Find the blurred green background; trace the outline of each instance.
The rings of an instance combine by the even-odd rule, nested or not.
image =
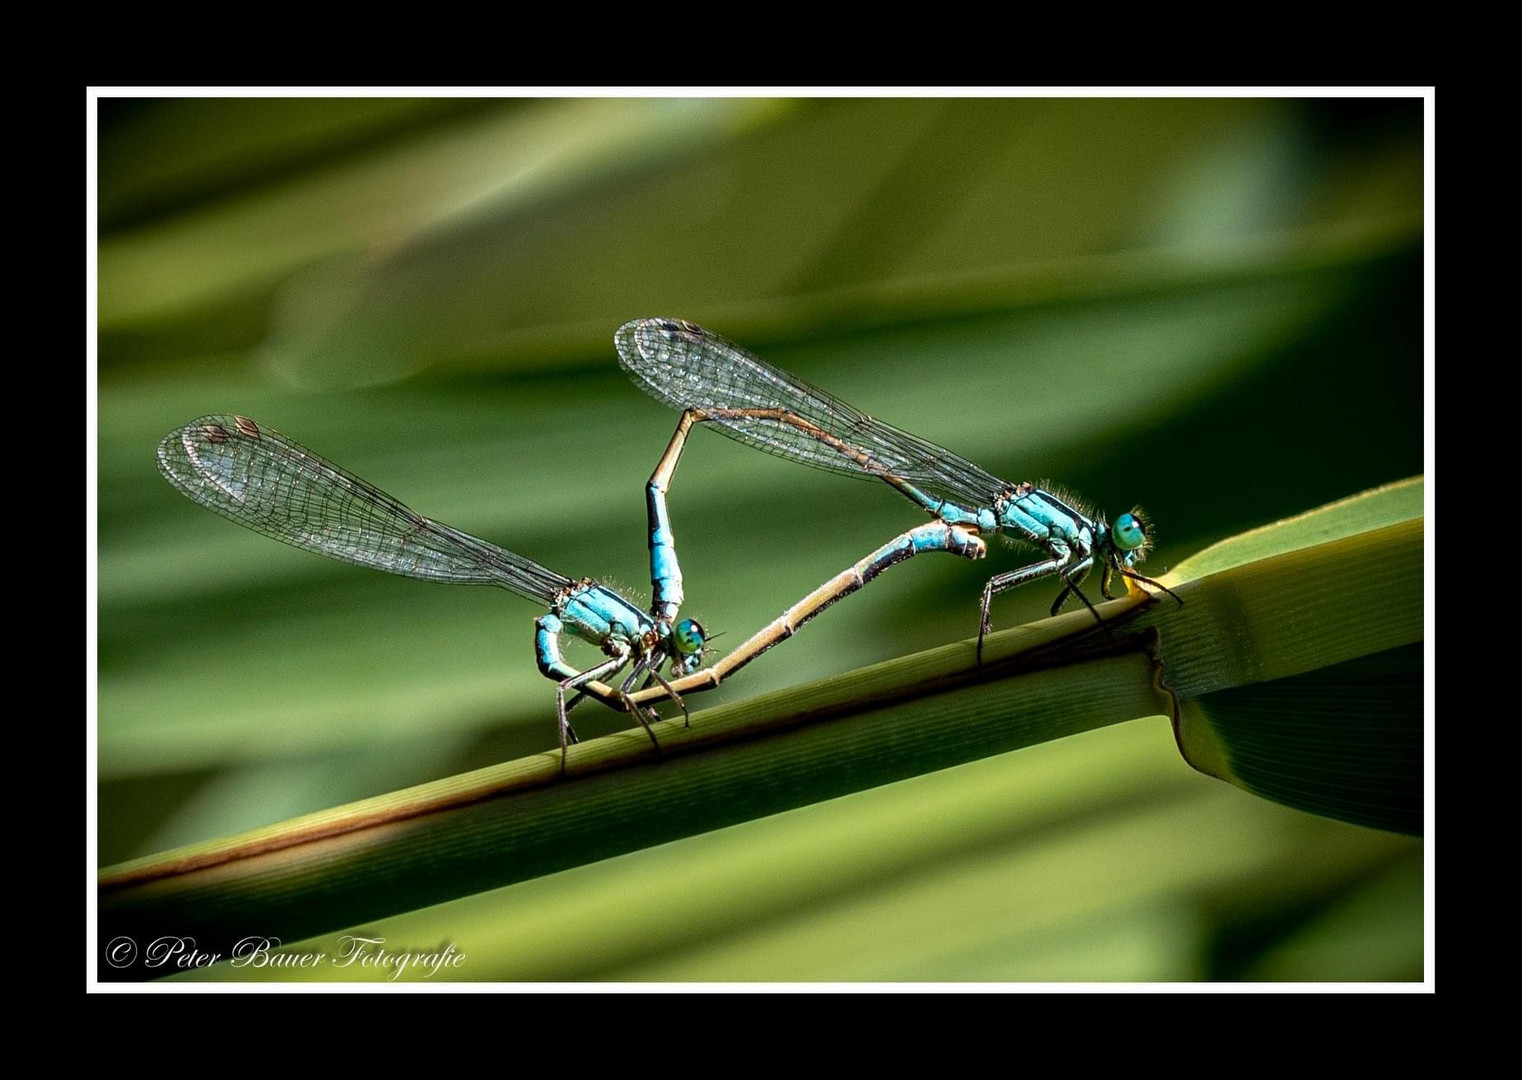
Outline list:
[[[860,406],[1016,480],[1054,478],[1113,514],[1140,502],[1158,521],[1152,574],[1226,535],[1422,470],[1422,110],[1420,100],[452,100],[100,100],[99,109],[99,859],[105,865],[553,747],[553,690],[533,666],[533,606],[502,592],[415,583],[327,561],[241,530],[185,500],[157,475],[153,448],[165,431],[207,411],[241,412],[310,446],[428,514],[574,575],[592,575],[648,598],[643,486],[677,419],[631,385],[616,364],[611,333],[625,319],[666,314],[698,321]],[[471,958],[456,976],[473,979],[1421,979],[1422,843],[1292,812],[1190,771],[1158,719],[1098,731],[401,916],[382,929],[403,946],[453,941]],[[700,430],[689,444],[671,499],[691,614],[733,645],[802,594],[922,516],[888,489],[793,466]],[[692,707],[748,696],[971,635],[982,581],[1023,554],[997,542],[983,564],[925,557],[894,571]],[[1054,594],[1037,585],[998,600],[997,627],[1042,616]],[[579,711],[583,738],[624,726],[613,712]],[[966,836],[948,844],[945,822],[966,820]]]

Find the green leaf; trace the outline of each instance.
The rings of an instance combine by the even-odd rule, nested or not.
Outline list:
[[[1423,644],[1418,642],[1311,672],[1241,688],[1222,690],[1183,702],[1181,749],[1192,765],[1267,798],[1344,821],[1418,835],[1423,822]]]
[[[435,951],[453,944],[465,960],[436,974],[332,961],[304,969],[221,965],[183,976],[196,981],[566,981],[1179,981],[1221,977],[1211,958],[1213,936],[1232,929],[1234,911],[1321,913],[1325,896],[1362,888],[1369,875],[1420,846],[1407,838],[1343,826],[1256,799],[1194,772],[1179,760],[1161,716],[1077,735],[463,898],[285,944],[281,952],[340,956],[346,933],[384,941],[384,949]],[[1337,950],[1335,970],[1321,964],[1314,978],[1390,978],[1385,949]],[[1382,914],[1379,933],[1400,946],[1421,940],[1420,880],[1413,894]],[[1312,934],[1298,947],[1279,930],[1272,942],[1298,954],[1300,971],[1318,961]]]
[[[1419,834],[1423,816],[1422,750],[1423,622],[1423,484],[1419,478],[1386,486],[1217,544],[1182,563],[1167,581],[1214,580],[1206,602],[1175,622],[1164,656],[1178,655],[1169,679],[1183,701],[1176,725],[1180,751],[1199,770],[1285,804],[1354,823]],[[1258,591],[1238,592],[1234,584],[1272,565],[1302,578],[1309,588],[1280,596]],[[1205,620],[1217,648],[1190,651],[1187,640],[1196,618]],[[1384,573],[1370,573],[1372,560],[1391,560]]]
[[[1424,515],[1425,488],[1420,477],[1391,483],[1285,520],[1242,533],[1193,555],[1173,569],[1172,579],[1190,580],[1242,565],[1250,561],[1338,540],[1388,526],[1393,526],[1419,519]]]

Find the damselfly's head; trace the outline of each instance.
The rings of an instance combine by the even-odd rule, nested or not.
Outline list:
[[[671,665],[675,674],[684,675],[697,671],[702,665],[704,655],[707,650],[708,635],[700,623],[692,619],[683,619],[672,628],[671,639],[673,650]]]
[[[1153,545],[1152,524],[1147,520],[1140,508],[1135,508],[1130,512],[1122,514],[1107,528],[1108,559],[1117,570],[1131,567],[1143,561]]]
[[[1153,526],[1138,507],[1129,512],[1120,515],[1112,525],[1104,526],[1101,518],[1102,531],[1096,546],[1096,553],[1102,552],[1104,561],[1102,591],[1106,598],[1112,599],[1111,586],[1112,574],[1131,582],[1140,582],[1158,589],[1171,597],[1182,607],[1183,601],[1173,591],[1160,582],[1134,571],[1133,567],[1144,560],[1154,542]]]

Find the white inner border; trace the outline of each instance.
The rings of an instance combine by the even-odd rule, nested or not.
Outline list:
[[[1182,983],[1053,984],[1035,983],[749,984],[487,983],[225,984],[99,983],[98,915],[95,884],[98,864],[97,801],[98,392],[97,285],[96,240],[98,223],[97,146],[99,98],[294,97],[651,97],[966,97],[1153,98],[1158,97],[1421,98],[1424,102],[1424,437],[1426,522],[1433,519],[1435,469],[1435,87],[1125,87],[1103,88],[1035,87],[1002,89],[943,87],[675,87],[649,88],[529,87],[511,88],[369,87],[91,87],[87,101],[87,405],[86,520],[87,842],[85,876],[87,916],[87,989],[105,992],[191,993],[218,992],[454,992],[489,991],[604,993],[684,993],[693,991],[762,993],[915,992],[1009,992],[1083,993],[1098,990],[1163,993],[1192,992],[1435,992],[1434,787],[1435,557],[1430,526],[1424,541],[1424,714],[1425,718],[1424,983],[1325,984],[1321,983],[1248,984]]]

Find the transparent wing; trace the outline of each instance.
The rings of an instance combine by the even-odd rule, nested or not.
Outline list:
[[[711,422],[735,440],[816,468],[865,479],[879,478],[886,473],[905,479],[926,492],[964,504],[987,505],[1010,485],[949,450],[877,420],[841,400],[769,364],[744,349],[690,322],[649,318],[625,323],[614,335],[621,364],[648,394],[676,409],[783,409],[856,451],[854,457],[820,436],[780,418],[719,418]]]
[[[285,543],[335,559],[412,578],[449,583],[495,585],[548,604],[571,580],[505,549],[419,515],[384,492],[272,430],[237,415],[207,415],[168,433],[157,447],[160,472],[185,496],[245,527]]]

